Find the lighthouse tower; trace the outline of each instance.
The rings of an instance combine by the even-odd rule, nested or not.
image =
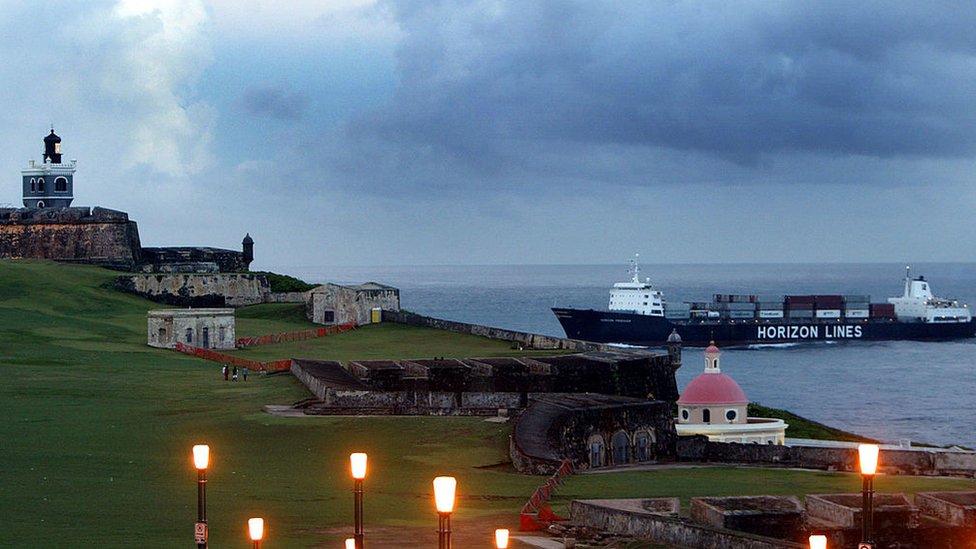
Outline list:
[[[73,199],[73,175],[76,169],[76,160],[72,159],[69,163],[62,163],[61,138],[55,134],[52,126],[50,134],[44,138],[44,151],[41,164],[30,159],[28,167],[22,170],[23,182],[23,203],[26,208],[56,208],[69,207]]]

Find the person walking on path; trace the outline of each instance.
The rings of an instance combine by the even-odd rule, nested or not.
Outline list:
[[[222,371],[225,382],[229,380],[229,369],[228,367],[225,363],[222,368]]]
[[[246,366],[242,368],[243,381],[247,382],[249,370]]]
[[[239,381],[238,380],[238,370],[236,366],[234,366],[232,372],[232,380],[235,382]]]

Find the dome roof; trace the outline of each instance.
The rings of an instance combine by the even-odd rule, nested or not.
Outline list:
[[[717,404],[748,404],[748,400],[745,394],[736,381],[726,374],[709,372],[697,375],[685,388],[677,402],[684,405]]]
[[[46,142],[57,143],[61,143],[61,138],[55,134],[53,129],[52,127],[50,134],[44,138],[45,143]]]
[[[720,353],[720,352],[719,348],[715,345],[713,340],[713,342],[703,351],[707,354],[716,354]]]
[[[676,329],[673,329],[667,340],[668,343],[680,343],[683,341],[682,340]]]

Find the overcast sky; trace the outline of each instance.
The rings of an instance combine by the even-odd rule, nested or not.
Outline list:
[[[278,270],[297,265],[621,263],[638,251],[645,263],[880,261],[973,261],[976,242],[976,3],[961,2],[835,1],[527,1],[222,0],[0,1],[0,181],[0,203],[21,205],[20,170],[43,152],[42,140],[53,122],[67,157],[78,159],[74,204],[124,209],[138,223],[143,245],[206,245],[237,249],[247,231],[255,238],[255,268]]]

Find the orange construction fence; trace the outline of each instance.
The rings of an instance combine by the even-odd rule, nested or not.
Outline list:
[[[330,326],[301,331],[262,335],[260,336],[236,338],[236,348],[245,348],[253,346],[272,344],[310,339],[321,337],[351,330],[356,327],[354,324],[341,324],[343,325]]]
[[[211,361],[226,364],[231,366],[246,367],[250,370],[262,372],[271,372],[289,370],[291,365],[291,359],[287,359],[265,362],[255,361],[225,353],[203,348],[196,347],[182,343],[177,343],[175,349],[177,351],[188,354]]]
[[[549,524],[555,521],[564,521],[569,519],[558,516],[553,512],[548,503],[555,491],[561,486],[566,478],[574,472],[572,462],[568,459],[562,461],[559,467],[552,476],[547,479],[545,485],[538,487],[521,510],[520,521],[520,531],[532,531],[544,529]]]

